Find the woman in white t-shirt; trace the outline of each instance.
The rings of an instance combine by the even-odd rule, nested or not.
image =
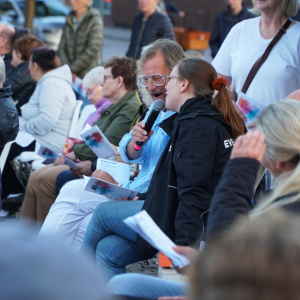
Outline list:
[[[233,91],[239,96],[244,83],[253,65],[262,55],[271,41],[276,35],[288,18],[296,14],[298,10],[298,0],[264,0],[266,1],[253,0],[254,6],[260,16],[256,18],[246,20],[241,22],[234,26],[226,38],[220,50],[212,63],[219,75],[223,77],[227,80],[228,86],[232,85]],[[293,91],[300,88],[300,23],[294,21],[285,33],[271,51],[269,56],[257,73],[247,91],[247,96],[257,101],[264,106],[265,106],[284,98]]]

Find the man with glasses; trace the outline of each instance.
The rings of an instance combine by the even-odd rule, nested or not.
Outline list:
[[[127,217],[133,215],[140,211],[142,208],[144,201],[110,201],[98,205],[94,212],[83,241],[83,249],[90,251],[92,255],[97,257],[97,263],[104,276],[108,279],[117,274],[125,272],[125,266],[131,263],[136,262],[141,260],[137,253],[136,240],[136,234],[122,222]],[[129,163],[138,163],[142,164],[141,174],[145,182],[145,188],[138,190],[144,192],[147,190],[157,163],[161,154],[169,140],[169,135],[159,125],[168,118],[173,118],[173,112],[167,111],[161,111],[156,120],[148,137],[144,128],[146,123],[142,122],[137,123],[132,129],[130,133],[124,136],[120,143],[120,152],[123,159]],[[149,46],[144,50],[138,63],[138,70],[141,75],[138,76],[138,81],[140,85],[146,88],[154,100],[160,99],[165,100],[166,94],[165,87],[167,78],[175,65],[184,57],[183,49],[176,42],[169,40],[158,40]],[[113,182],[114,179],[105,172],[101,172],[104,180]],[[136,142],[145,142],[139,151],[134,149]]]

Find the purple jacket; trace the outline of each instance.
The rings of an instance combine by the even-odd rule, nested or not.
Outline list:
[[[102,98],[98,103],[96,106],[96,111],[95,111],[89,115],[83,126],[83,129],[87,123],[88,124],[92,126],[100,117],[101,113],[110,106],[112,105],[112,102],[106,98]]]

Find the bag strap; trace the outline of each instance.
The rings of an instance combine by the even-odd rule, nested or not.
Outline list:
[[[293,21],[290,17],[288,19],[283,26],[282,26],[277,34],[272,40],[266,49],[264,53],[255,63],[251,69],[246,79],[242,89],[241,92],[246,93],[252,81],[260,68],[266,60],[268,57],[271,51],[274,46],[286,32],[290,25]]]

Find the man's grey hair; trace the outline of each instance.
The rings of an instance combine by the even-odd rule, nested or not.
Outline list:
[[[185,58],[185,56],[183,48],[175,41],[167,39],[161,39],[157,40],[151,44],[143,48],[141,56],[137,64],[138,66],[138,73],[141,73],[141,69],[146,62],[148,60],[152,58],[159,53],[160,53],[164,56],[166,65],[169,69],[171,73],[171,71],[174,67],[181,59]]]
[[[83,79],[82,84],[83,89],[85,89],[87,90],[92,87],[101,84],[103,84],[104,80],[104,68],[102,67],[95,67],[86,74]]]
[[[2,85],[4,82],[6,78],[5,75],[5,65],[4,60],[3,58],[5,57],[0,55],[0,84]]]

